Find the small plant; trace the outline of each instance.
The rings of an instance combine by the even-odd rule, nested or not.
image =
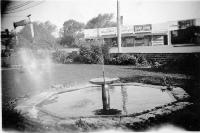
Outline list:
[[[137,57],[137,63],[141,65],[147,65],[148,64],[147,59],[143,56],[145,55],[140,55],[138,56]]]
[[[169,91],[172,91],[173,89],[172,85],[169,79],[166,78],[168,77],[163,77],[163,81],[164,85],[168,88],[165,88]]]

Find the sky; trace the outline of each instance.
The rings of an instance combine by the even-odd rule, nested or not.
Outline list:
[[[19,21],[25,19],[28,14],[31,14],[32,21],[38,21],[42,22],[49,21],[57,26],[57,29],[61,28],[64,22],[70,19],[73,19],[85,23],[91,19],[91,18],[95,17],[100,13],[113,13],[114,17],[113,21],[116,21],[117,11],[116,6],[117,8],[117,0],[56,0],[58,1],[52,0],[44,0],[41,4],[24,11],[8,14],[1,18],[1,29],[13,29],[13,22]],[[124,25],[146,24],[150,24],[163,22],[177,20],[181,20],[195,18],[200,18],[200,0],[196,1],[192,0],[193,1],[186,1],[180,0],[176,1],[168,0],[120,0],[120,14],[123,18]]]

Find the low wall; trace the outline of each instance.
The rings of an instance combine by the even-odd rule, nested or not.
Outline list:
[[[197,57],[196,56],[200,57],[200,52],[198,53],[126,53],[127,54],[133,55],[136,56],[144,56],[147,60],[151,60],[156,61],[160,63],[165,63],[165,62],[177,60],[185,58],[191,58],[192,61],[193,57]],[[111,57],[116,56],[118,56],[125,53],[110,53]]]
[[[181,46],[177,47],[179,46],[167,45],[164,45],[160,46],[146,46],[130,47],[121,47],[121,51],[120,53],[200,53],[200,46]],[[119,53],[118,50],[118,48],[117,47],[113,47],[110,49],[110,53]],[[187,45],[189,45],[188,43]]]

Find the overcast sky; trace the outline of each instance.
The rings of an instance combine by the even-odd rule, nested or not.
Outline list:
[[[92,18],[96,16],[100,13],[114,13],[114,22],[116,19],[116,12],[117,0],[61,0],[57,1],[53,0],[45,0],[44,2],[36,6],[24,11],[15,13],[9,14],[2,18],[2,26],[1,24],[2,29],[6,28],[13,29],[13,22],[25,19],[28,14],[32,14],[32,20],[44,22],[48,20],[54,24],[59,28],[63,25],[64,21],[66,21],[70,19],[74,19],[81,22],[85,23]],[[161,0],[157,1],[137,0],[120,0],[121,14],[123,16],[125,25],[143,24],[154,23],[164,22],[174,20],[185,19],[196,18],[200,18],[200,1],[177,1]]]

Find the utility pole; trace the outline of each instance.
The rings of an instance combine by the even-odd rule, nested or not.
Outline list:
[[[32,15],[30,14],[27,16],[30,22],[30,26],[32,39],[32,42],[34,42],[34,31],[32,22],[30,16]]]
[[[171,32],[169,28],[168,30],[168,38],[167,36],[168,40],[168,45],[171,45]]]
[[[121,53],[121,24],[120,11],[120,4],[119,0],[117,0],[117,36],[118,42],[117,40],[118,44],[118,53]]]
[[[14,31],[15,37],[16,45],[18,45],[18,40],[16,27],[14,27]]]

